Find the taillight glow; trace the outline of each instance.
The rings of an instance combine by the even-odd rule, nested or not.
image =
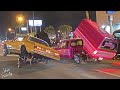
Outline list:
[[[54,54],[57,56],[59,56],[59,54],[57,53]]]
[[[51,53],[50,50],[46,50],[47,53]]]
[[[34,49],[37,50],[41,50],[43,48],[36,46],[34,46]]]
[[[97,50],[93,52],[93,54],[97,54]]]

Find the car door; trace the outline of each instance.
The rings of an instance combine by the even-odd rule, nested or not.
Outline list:
[[[69,45],[69,41],[64,41],[60,44],[59,51],[61,55],[61,57],[69,58],[70,56],[70,50]]]

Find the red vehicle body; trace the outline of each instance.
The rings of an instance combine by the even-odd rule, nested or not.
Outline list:
[[[78,54],[82,55],[83,47],[83,40],[79,38],[71,38],[73,39],[68,39],[61,41],[61,42],[57,48],[54,48],[60,52],[60,56],[63,58],[68,58],[69,59],[74,58],[75,53],[76,54]]]
[[[75,30],[74,33],[74,37],[77,38],[75,37],[80,37],[84,42],[84,50],[88,55],[90,58],[99,59],[104,59],[108,60],[106,59],[111,59],[116,55],[117,49],[117,40],[115,40],[115,38],[104,30],[105,29],[99,28],[99,26],[96,22],[90,21],[92,20],[83,19]]]

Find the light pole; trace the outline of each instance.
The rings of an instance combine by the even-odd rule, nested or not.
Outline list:
[[[89,21],[89,12],[88,11],[84,11],[86,12],[86,17]]]
[[[108,21],[110,25],[110,32],[111,36],[113,33],[112,29],[113,30],[112,24],[113,22],[113,14],[117,11],[106,11],[106,12],[108,15]]]
[[[8,30],[6,33],[6,40],[8,40],[7,37],[8,39],[8,34],[7,33],[12,31],[11,27],[10,29],[9,27]]]
[[[28,23],[29,24],[28,20],[26,20],[24,16],[20,14],[20,15],[17,16],[16,19],[19,24],[19,33],[20,31],[21,32],[20,28],[21,28],[20,24],[24,23],[24,21],[26,21],[27,27],[27,31],[28,35],[29,33],[28,27],[29,29],[28,25],[29,27]],[[22,33],[20,33],[20,34],[21,34]]]
[[[28,20],[25,19],[27,26],[27,32],[29,35],[29,30],[28,27],[29,29],[28,25],[29,27],[28,23],[29,24]]]
[[[6,40],[9,40],[7,39],[8,37],[8,33],[7,35],[8,32],[13,33],[14,33],[14,39],[15,37],[15,30],[13,30],[10,28],[9,27],[6,33]]]
[[[113,19],[113,15],[111,14],[108,16],[109,18],[110,30],[110,32],[111,36],[113,32],[112,33],[113,28],[112,25]]]
[[[20,14],[18,16],[17,14],[16,20],[19,25],[19,32],[21,35],[21,29],[20,31],[21,26],[20,26],[24,21],[24,16]]]

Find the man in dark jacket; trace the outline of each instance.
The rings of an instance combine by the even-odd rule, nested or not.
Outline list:
[[[37,31],[37,34],[35,35],[36,37],[41,39],[45,41],[51,46],[50,40],[48,36],[48,34],[43,31],[39,32],[41,31]]]

